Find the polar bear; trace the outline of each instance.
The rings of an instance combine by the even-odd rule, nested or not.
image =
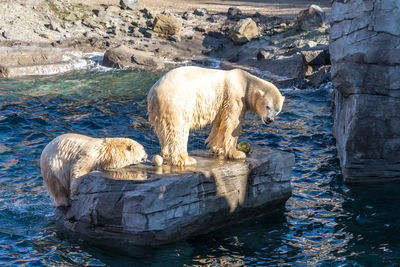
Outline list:
[[[237,141],[244,122],[246,112],[253,112],[258,114],[263,122],[267,124],[271,123],[280,112],[285,98],[272,83],[265,81],[242,70],[236,69],[228,71],[191,66],[187,66],[171,70],[158,80],[150,90],[147,97],[149,121],[154,128],[160,142],[161,154],[165,161],[173,165],[182,166],[196,164],[196,160],[188,155],[187,150],[188,137],[190,129],[202,127],[208,124],[213,124],[211,132],[206,141],[213,152],[223,156],[228,159],[242,159],[246,157],[244,153],[236,149]]]
[[[102,170],[120,168],[147,160],[147,155],[142,145],[132,139],[124,138],[93,138],[78,134],[69,133],[57,137],[47,144],[42,153],[40,159],[41,172],[47,189],[55,201],[57,206],[69,206],[69,196],[76,193],[80,182],[79,178],[93,170]]]

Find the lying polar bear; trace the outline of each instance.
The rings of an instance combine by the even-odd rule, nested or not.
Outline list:
[[[57,206],[69,206],[69,194],[75,194],[78,188],[80,182],[79,178],[93,170],[102,170],[120,168],[147,160],[147,155],[142,145],[132,139],[124,138],[93,138],[83,135],[70,133],[59,136],[50,142],[44,149],[40,158],[40,162],[41,172],[47,189],[55,201]]]
[[[247,112],[253,112],[258,114],[264,123],[271,123],[280,112],[285,98],[273,84],[263,80],[244,71],[237,69],[228,71],[190,66],[186,66],[169,71],[152,86],[147,97],[149,121],[154,128],[161,145],[161,155],[165,161],[173,165],[183,166],[196,164],[196,160],[188,155],[187,150],[188,137],[190,129],[202,127],[208,124],[214,124],[207,140],[208,144],[213,152],[223,155],[229,159],[245,159],[245,154],[235,148]]]

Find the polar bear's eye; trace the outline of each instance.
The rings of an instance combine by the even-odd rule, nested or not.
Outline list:
[[[265,109],[270,110],[270,107],[268,106],[265,107],[267,108]]]

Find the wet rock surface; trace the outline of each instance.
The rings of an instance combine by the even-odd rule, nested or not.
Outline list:
[[[400,7],[397,0],[382,0],[366,1],[356,0],[350,2],[334,1],[333,6],[330,49],[332,64],[332,78],[335,89],[334,128],[333,132],[336,138],[338,153],[345,181],[349,183],[377,182],[400,181],[400,165],[398,159],[400,148],[400,122],[398,112],[400,108],[399,94],[400,84],[400,27],[394,18],[400,18]]]
[[[228,161],[212,158],[207,152],[198,152],[194,154],[198,162],[196,166],[181,168],[164,166],[160,167],[138,166],[107,172],[93,172],[83,177],[78,192],[65,216],[65,227],[93,238],[122,240],[138,245],[155,245],[168,243],[194,235],[202,234],[262,215],[280,208],[291,195],[290,176],[291,170],[294,164],[294,155],[287,152],[260,150],[254,150],[246,160],[240,161]]]

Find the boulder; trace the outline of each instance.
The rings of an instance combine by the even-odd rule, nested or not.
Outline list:
[[[330,65],[330,56],[329,51],[330,50],[327,49],[323,50],[305,50],[300,52],[306,64],[312,66],[319,66]]]
[[[182,14],[182,18],[186,20],[189,20],[193,19],[193,14],[186,11]]]
[[[158,58],[155,57],[153,53],[138,50],[134,50],[132,54],[132,61],[137,64],[137,65],[142,66],[146,69],[161,69],[165,67],[163,61],[162,61]]]
[[[246,19],[239,20],[230,30],[230,35],[233,42],[237,44],[242,44],[246,43],[255,38],[259,36],[259,30],[256,23],[250,18],[246,18]]]
[[[142,14],[143,18],[148,19],[152,19],[154,18],[153,13],[146,8],[142,9],[140,11]]]
[[[120,5],[122,9],[135,9],[139,8],[139,4],[138,0],[120,0]]]
[[[271,51],[267,50],[262,49],[264,50],[260,50],[257,54],[257,60],[269,59],[273,58],[275,54]]]
[[[230,7],[228,10],[227,15],[229,19],[235,19],[239,18],[242,14],[242,12],[239,8],[235,7]]]
[[[258,60],[256,66],[260,69],[268,71],[275,75],[279,76],[282,78],[290,79],[303,80],[306,72],[307,68],[300,53],[296,53],[296,54],[288,56],[282,55],[277,55],[263,59]]]
[[[135,245],[160,245],[217,230],[232,224],[252,219],[256,216],[265,215],[282,207],[291,194],[290,176],[294,161],[294,155],[288,152],[259,150],[254,150],[246,160],[230,161],[214,158],[207,152],[194,153],[198,165],[184,168],[167,166],[157,167],[141,165],[114,171],[100,172],[92,172],[82,178],[78,191],[65,215],[64,224],[67,228],[92,239],[111,239],[128,242]]]
[[[109,49],[105,52],[102,62],[102,65],[109,67],[117,68],[119,69],[132,68],[134,65],[132,61],[131,57],[133,53],[133,49],[131,49],[125,46],[122,45],[117,47]]]
[[[162,61],[155,57],[153,53],[132,49],[123,45],[121,45],[110,49],[105,52],[102,63],[104,66],[122,69],[136,68],[143,69],[149,69],[151,70],[156,69],[160,69],[164,67],[164,63]]]
[[[297,23],[299,28],[305,31],[311,30],[311,29],[323,26],[325,22],[325,14],[323,11],[319,6],[315,5],[309,5],[311,6],[307,9],[300,11],[297,17]]]
[[[208,14],[208,11],[204,8],[198,8],[194,10],[193,14],[197,16],[204,16]]]
[[[321,85],[330,81],[331,81],[331,75],[330,71],[331,67],[329,66],[323,66],[321,67],[320,67],[315,71],[309,75],[306,76],[308,86],[315,88],[319,88]]]
[[[400,142],[400,121],[398,112],[400,105],[400,25],[395,18],[400,18],[400,7],[397,0],[375,0],[369,1],[355,0],[353,1],[334,1],[332,11],[332,22],[330,34],[330,50],[332,65],[332,81],[335,89],[334,114],[334,123],[333,132],[336,139],[336,144],[345,183],[383,182],[400,181],[400,164],[399,160]]]
[[[182,27],[182,22],[178,19],[170,15],[157,14],[153,22],[153,31],[157,33],[160,37],[165,38],[172,35],[179,35],[180,32]]]

